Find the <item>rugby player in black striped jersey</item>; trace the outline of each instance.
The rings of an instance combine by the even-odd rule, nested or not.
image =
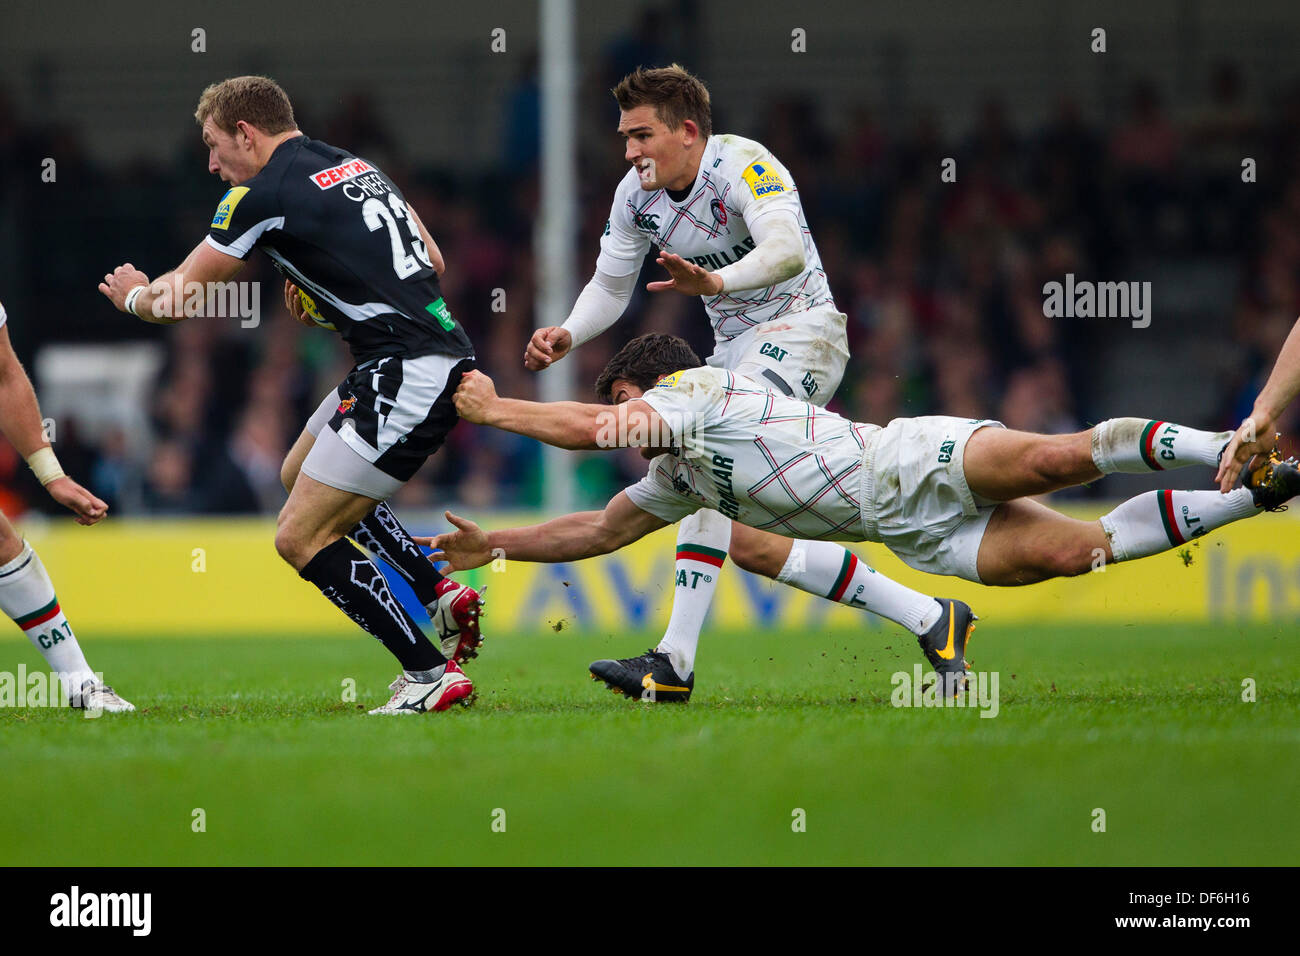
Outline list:
[[[385,645],[402,664],[390,701],[370,713],[399,714],[439,711],[470,698],[473,685],[458,665],[480,646],[478,593],[437,573],[385,503],[441,445],[458,418],[451,398],[463,372],[474,367],[474,347],[440,295],[439,276],[446,268],[435,242],[394,183],[372,164],[337,147],[310,139],[297,128],[289,98],[273,80],[243,75],[209,86],[194,113],[209,151],[209,170],[231,186],[219,202],[207,236],[176,269],[152,281],[128,262],[106,275],[99,288],[117,307],[151,323],[172,324],[191,312],[184,302],[196,282],[208,291],[235,278],[253,248],[261,248],[286,278],[285,302],[298,321],[337,331],[349,345],[357,365],[321,403],[285,459],[281,478],[290,495],[279,517],[275,545],[280,555],[349,617]],[[389,563],[408,580],[437,627],[442,649],[434,646],[392,593],[378,567],[347,538]]]

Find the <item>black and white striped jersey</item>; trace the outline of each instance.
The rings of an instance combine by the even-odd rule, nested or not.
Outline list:
[[[223,253],[245,259],[255,246],[267,253],[281,272],[302,290],[304,306],[318,325],[340,332],[358,363],[385,356],[405,358],[434,354],[468,358],[474,350],[462,325],[453,319],[442,297],[438,278],[406,201],[391,180],[372,164],[336,147],[300,135],[281,144],[258,175],[226,192],[219,203],[206,241]]]

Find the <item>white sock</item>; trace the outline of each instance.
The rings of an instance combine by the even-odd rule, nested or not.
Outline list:
[[[1225,495],[1216,490],[1199,490],[1189,491],[1163,490],[1144,493],[1126,501],[1099,520],[1109,539],[1114,560],[1118,562],[1163,552],[1234,521],[1262,513],[1262,509],[1255,507],[1250,489],[1238,488]]]
[[[932,597],[910,589],[877,572],[844,547],[828,541],[796,540],[777,580],[830,600],[871,611],[899,624],[918,636],[927,632],[942,614],[942,606]]]
[[[1220,453],[1232,436],[1232,432],[1207,432],[1172,423],[1130,417],[1109,419],[1094,427],[1091,440],[1092,459],[1102,474],[1121,473],[1146,473],[1198,464],[1217,467]]]
[[[684,679],[692,673],[701,630],[716,588],[718,576],[726,558],[731,536],[731,521],[716,511],[702,510],[682,520],[679,524],[673,607],[665,634],[656,649],[668,655],[679,677]]]
[[[88,664],[67,620],[60,607],[50,578],[39,557],[25,540],[22,552],[14,559],[0,567],[0,609],[18,624],[41,653],[53,671],[58,672],[69,699],[80,693],[82,682],[95,677]]]

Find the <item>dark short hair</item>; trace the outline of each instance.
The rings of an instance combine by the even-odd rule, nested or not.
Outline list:
[[[712,134],[711,104],[709,92],[703,82],[679,65],[675,63],[667,67],[648,69],[638,68],[624,78],[611,90],[621,111],[627,112],[639,106],[648,105],[653,106],[659,119],[671,130],[679,129],[688,118],[694,122],[705,139]]]
[[[663,334],[645,334],[631,340],[611,358],[595,383],[595,391],[599,399],[607,404],[612,402],[612,388],[616,380],[625,380],[648,392],[662,377],[677,371],[701,366],[702,362],[687,342],[679,337]]]
[[[238,121],[244,121],[266,134],[273,135],[295,129],[296,125],[290,100],[282,88],[272,79],[262,76],[239,76],[209,86],[203,91],[195,112],[196,123],[201,127],[209,117],[218,128],[233,136]]]

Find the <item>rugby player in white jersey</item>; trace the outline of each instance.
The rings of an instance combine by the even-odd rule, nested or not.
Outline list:
[[[1231,433],[1202,431],[1156,420],[1117,417],[1075,434],[1043,435],[1005,429],[998,422],[937,416],[895,419],[886,426],[852,422],[805,401],[780,395],[738,373],[700,365],[687,343],[669,335],[646,335],[635,339],[609,362],[596,390],[616,407],[571,402],[539,403],[499,398],[488,377],[474,371],[463,377],[454,398],[460,416],[573,450],[636,445],[651,461],[647,477],[616,495],[604,510],[567,515],[537,526],[484,532],[468,520],[447,514],[459,531],[419,541],[440,550],[430,559],[449,561],[453,570],[478,567],[503,554],[516,561],[563,562],[607,553],[704,508],[728,508],[740,523],[804,539],[882,542],[912,568],[995,586],[1014,586],[1089,572],[1099,560],[1125,561],[1169,550],[1231,522],[1279,508],[1300,491],[1300,472],[1294,459],[1270,462],[1253,472],[1245,488],[1150,491],[1127,500],[1098,520],[1084,521],[1055,512],[1031,497],[1114,473],[1144,473],[1194,465],[1217,466]],[[958,628],[921,645],[951,696],[964,685],[966,631]],[[626,693],[658,692],[658,680],[648,666]],[[761,571],[779,573],[775,557]]]
[[[89,713],[134,711],[134,706],[119,696],[92,671],[55,594],[53,584],[39,557],[0,511],[0,609],[13,620],[39,650],[59,680],[69,705],[86,709]],[[34,390],[10,343],[6,310],[0,306],[0,430],[24,458],[52,499],[75,513],[78,524],[93,525],[107,515],[107,505],[64,473],[45,433]]]
[[[710,366],[736,370],[776,392],[825,406],[840,383],[848,357],[845,315],[837,311],[791,175],[761,144],[738,136],[712,133],[710,95],[701,81],[677,65],[634,72],[614,87],[630,169],[616,190],[594,274],[562,326],[536,330],[526,348],[525,365],[542,370],[618,320],[633,292],[643,258],[653,243],[670,278],[649,283],[648,290],[701,296],[716,339]],[[732,524],[733,513],[702,510],[679,523],[673,609],[662,641],[644,656],[593,662],[591,672],[614,688],[641,675],[647,665],[665,678],[659,701],[687,700],[694,685],[694,663],[700,632],[728,552],[740,568],[760,574],[773,567],[776,580],[831,599],[865,607],[904,626],[920,639],[950,629],[949,612],[957,614],[956,628],[965,630],[972,613],[963,603],[942,602],[907,588],[872,570],[841,546],[824,541],[794,540]]]

